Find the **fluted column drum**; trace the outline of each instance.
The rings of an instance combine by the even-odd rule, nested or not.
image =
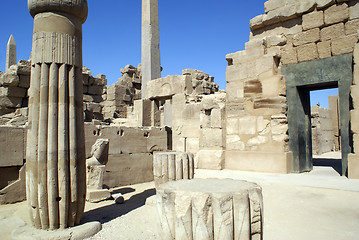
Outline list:
[[[86,172],[85,159],[82,88],[82,25],[87,17],[87,0],[28,0],[28,6],[30,13],[34,19],[34,25],[31,64],[31,81],[29,93],[29,127],[27,139],[27,152],[26,156],[27,168],[27,196],[31,219],[34,227],[41,229],[54,229],[71,227],[79,223],[84,211],[86,188]]]

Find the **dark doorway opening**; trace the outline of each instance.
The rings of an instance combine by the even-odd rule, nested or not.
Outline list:
[[[307,172],[313,169],[312,149],[311,126],[310,91],[334,88],[338,88],[339,95],[340,121],[340,134],[342,157],[341,163],[342,167],[341,174],[347,176],[348,166],[348,155],[351,151],[352,141],[350,133],[350,88],[353,76],[353,58],[352,54],[347,54],[338,56],[296,64],[283,66],[281,71],[286,80],[288,109],[287,113],[288,121],[289,147],[293,154],[293,172]]]

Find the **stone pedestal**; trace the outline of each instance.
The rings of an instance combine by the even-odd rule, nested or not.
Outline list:
[[[84,138],[82,62],[82,25],[87,18],[88,8],[86,0],[69,0],[65,1],[53,0],[28,0],[28,9],[34,20],[31,66],[31,83],[29,91],[29,126],[27,140],[26,161],[27,167],[26,180],[27,198],[31,220],[35,228],[46,230],[62,229],[74,226],[79,224],[84,211],[86,191],[86,170]]]
[[[243,181],[226,179],[222,180],[218,179],[194,179],[192,180],[183,180],[170,182],[160,185],[157,189],[157,207],[159,215],[159,235],[162,239],[171,240],[171,239],[204,240],[216,239],[221,240],[262,240],[263,208],[263,201],[261,188],[256,184]]]
[[[170,181],[180,180],[185,179],[194,179],[194,159],[193,154],[189,153],[181,152],[155,152],[153,158],[153,163],[154,179],[156,187],[160,184]]]

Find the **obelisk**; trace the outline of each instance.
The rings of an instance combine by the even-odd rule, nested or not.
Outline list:
[[[11,66],[16,64],[17,63],[16,54],[16,44],[13,35],[11,35],[9,39],[7,44],[6,59],[6,66],[5,70],[9,69],[10,67]]]
[[[26,166],[27,170],[27,199],[33,226],[40,229],[62,229],[79,224],[84,211],[86,188],[85,148],[84,143],[82,63],[82,25],[86,20],[88,11],[87,0],[28,0],[28,9],[34,21],[31,67],[31,83],[29,91],[29,126],[27,140]]]
[[[159,27],[158,4],[158,0],[142,0],[142,51],[141,56],[142,70],[142,99],[145,99],[146,93],[146,85],[148,81],[162,77],[161,76],[160,51],[159,48]]]

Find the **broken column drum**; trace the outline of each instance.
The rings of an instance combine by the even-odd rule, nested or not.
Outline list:
[[[154,152],[153,159],[153,166],[154,178],[155,186],[158,187],[159,185],[169,181],[173,181],[185,179],[194,179],[194,158],[193,154],[184,152]]]
[[[182,180],[169,182],[162,184],[156,189],[157,193],[157,208],[159,216],[159,235],[161,239],[168,240],[178,239],[185,240],[263,240],[263,203],[262,190],[257,184],[244,181],[228,179],[194,179],[192,180]]]
[[[32,224],[38,229],[54,229],[71,227],[80,223],[84,210],[86,190],[86,170],[84,136],[82,95],[83,91],[82,74],[82,25],[87,17],[88,8],[86,0],[28,0],[28,9],[34,20],[31,67],[31,83],[29,91],[29,126],[27,140],[27,172],[26,176],[27,184],[27,197]]]

